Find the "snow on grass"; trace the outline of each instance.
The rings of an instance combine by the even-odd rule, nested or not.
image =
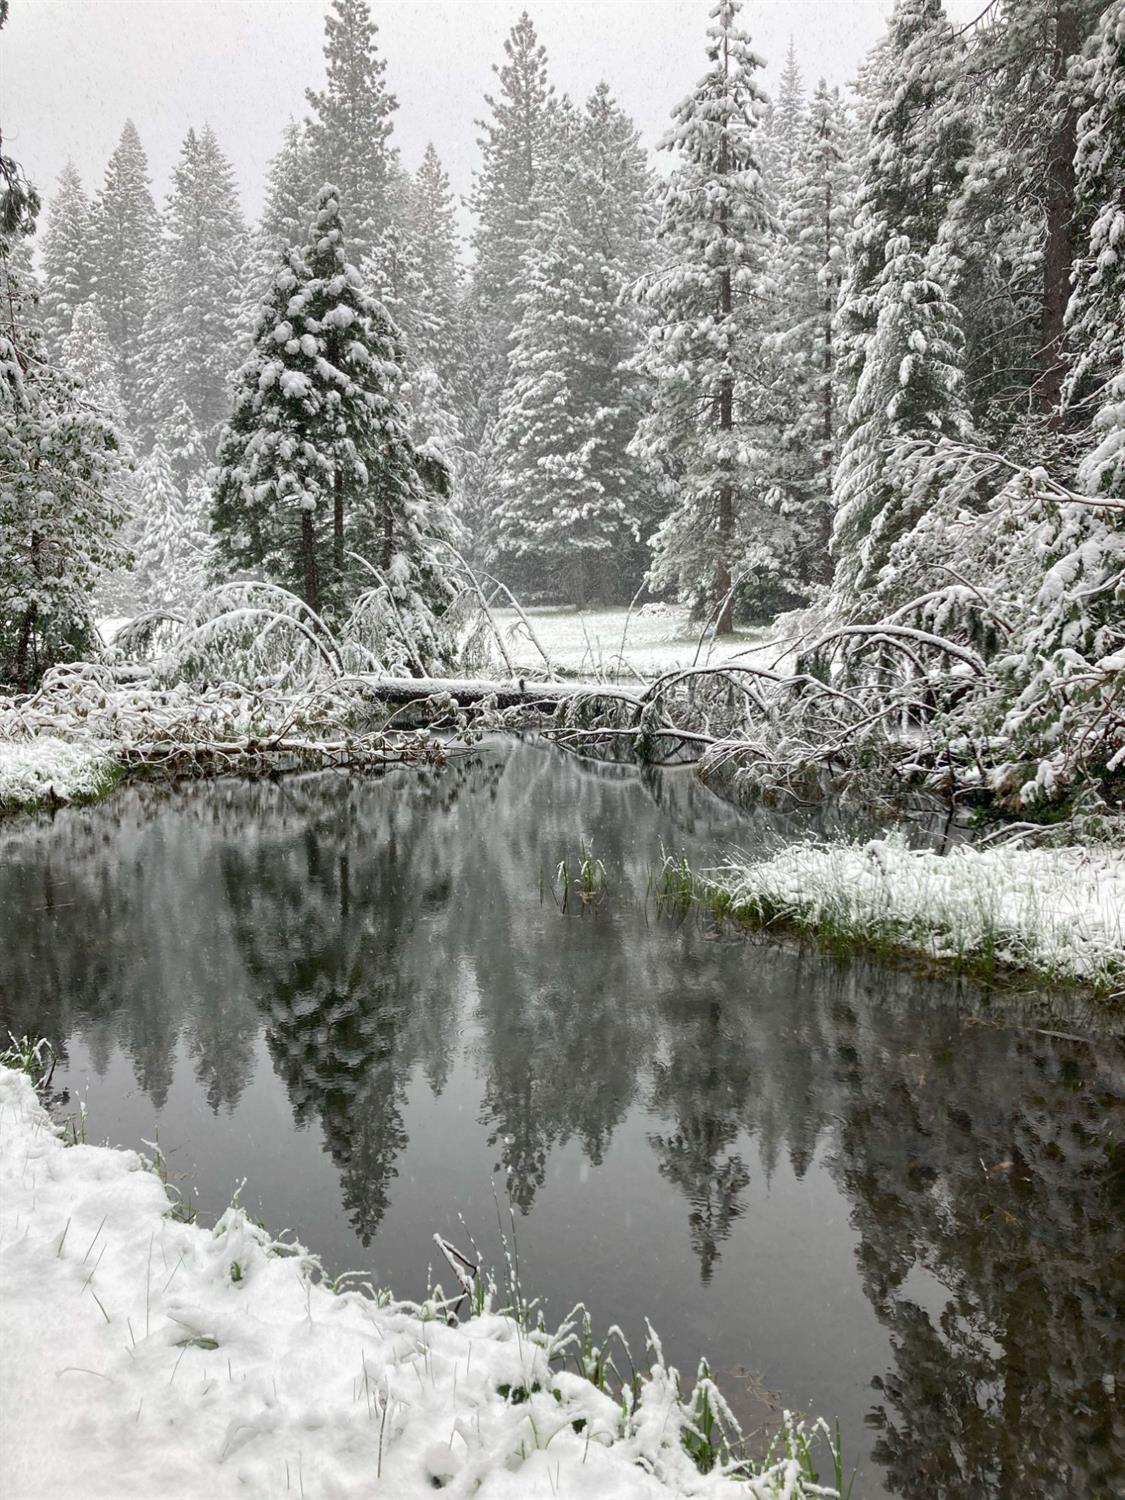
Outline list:
[[[557,1338],[491,1312],[454,1326],[410,1304],[381,1305],[355,1291],[335,1293],[311,1278],[316,1263],[299,1247],[279,1244],[232,1206],[211,1231],[174,1219],[162,1182],[135,1153],[83,1145],[64,1147],[24,1075],[0,1066],[0,1370],[5,1396],[4,1493],[15,1496],[221,1500],[226,1496],[420,1500],[437,1490],[489,1500],[569,1497],[573,1500],[658,1500],[662,1497],[795,1497],[830,1493],[806,1482],[792,1456],[752,1481],[698,1472],[682,1446],[686,1413],[677,1396],[675,1374],[658,1362],[628,1411],[581,1375],[559,1369]]]
[[[56,802],[69,802],[94,799],[103,794],[116,779],[117,769],[103,746],[91,741],[71,742],[51,736],[37,736],[29,739],[0,739],[0,813]]]
[[[1106,990],[1125,977],[1125,852],[1116,849],[1008,848],[980,851],[962,845],[945,854],[909,849],[899,837],[893,836],[863,844],[795,844],[762,861],[733,860],[703,882],[710,903],[761,925],[778,924],[816,933],[826,945],[913,953],[944,962],[963,971],[988,975],[1009,968],[1051,979],[1078,980]]]
[[[691,665],[698,655],[698,664],[715,664],[766,640],[766,632],[745,630],[713,642],[700,625],[690,621],[686,610],[671,605],[640,606],[631,613],[624,607],[583,610],[543,607],[524,610],[545,652],[563,672],[585,676],[620,678],[624,683],[634,676],[631,667],[647,678]],[[516,665],[531,672],[542,669],[542,660],[515,610],[498,608],[493,611]],[[707,635],[700,647],[700,634]]]

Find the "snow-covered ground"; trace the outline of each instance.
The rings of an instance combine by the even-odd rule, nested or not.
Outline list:
[[[105,750],[94,741],[69,742],[53,736],[42,735],[28,739],[0,739],[0,812],[52,801],[67,802],[100,796],[113,777],[114,767]]]
[[[768,639],[768,631],[743,631],[713,642],[700,625],[691,623],[686,610],[671,606],[640,606],[631,612],[622,607],[582,610],[542,607],[524,611],[544,651],[561,670],[580,675],[620,677],[623,684],[636,679],[631,667],[646,678],[698,662],[715,664]],[[495,609],[494,615],[506,638],[515,665],[528,670],[542,669],[543,662],[515,609]]]
[[[784,922],[966,964],[990,963],[1107,985],[1125,977],[1125,851],[1109,848],[1000,848],[980,851],[961,845],[944,855],[909,849],[894,836],[861,844],[795,844],[762,861],[735,860],[705,879],[729,894],[736,908],[759,920]]]
[[[674,1373],[655,1363],[630,1414],[579,1374],[560,1369],[556,1339],[490,1312],[455,1326],[412,1305],[381,1305],[357,1291],[334,1292],[309,1277],[314,1263],[297,1247],[280,1245],[233,1206],[211,1231],[173,1219],[162,1181],[135,1153],[85,1145],[64,1146],[25,1076],[0,1066],[0,1375],[4,1396],[4,1440],[0,1455],[0,1490],[12,1500],[220,1500],[227,1496],[418,1500],[438,1489],[483,1500],[530,1500],[536,1496],[591,1500],[655,1500],[659,1497],[795,1497],[829,1493],[802,1480],[791,1458],[754,1481],[698,1472],[680,1443],[685,1411],[676,1398]]]

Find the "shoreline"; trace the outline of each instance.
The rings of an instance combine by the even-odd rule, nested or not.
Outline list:
[[[554,1333],[487,1308],[461,1322],[447,1322],[448,1303],[393,1303],[324,1283],[315,1257],[296,1244],[276,1240],[233,1204],[210,1231],[179,1219],[158,1173],[133,1151],[64,1143],[26,1076],[0,1065],[0,1333],[8,1437],[2,1462],[9,1494],[50,1497],[70,1492],[79,1475],[85,1496],[219,1500],[228,1495],[378,1496],[417,1500],[437,1489],[495,1500],[537,1495],[608,1500],[722,1500],[833,1495],[808,1478],[806,1429],[790,1423],[786,1454],[753,1476],[714,1443],[704,1464],[693,1462],[704,1413],[723,1418],[721,1398],[704,1376],[689,1396],[653,1341],[650,1370],[618,1397],[586,1378],[574,1318]],[[81,1402],[66,1399],[70,1386],[81,1387]]]

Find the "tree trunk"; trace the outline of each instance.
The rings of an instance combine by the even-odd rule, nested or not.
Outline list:
[[[301,533],[303,576],[304,581],[303,588],[305,601],[312,610],[319,612],[319,595],[312,512],[306,509],[301,511]]]
[[[343,476],[341,470],[337,467],[334,484],[333,543],[334,588],[337,598],[337,608],[342,602],[345,565]]]
[[[1065,315],[1070,289],[1075,182],[1073,162],[1076,145],[1077,123],[1073,106],[1065,108],[1057,119],[1048,150],[1045,212],[1046,232],[1043,260],[1043,297],[1040,334],[1039,375],[1034,388],[1041,411],[1056,416],[1066,367]],[[1070,60],[1080,47],[1077,20],[1072,0],[1057,0],[1055,14],[1055,41],[1051,72],[1060,98]]]
[[[719,555],[716,573],[717,613],[716,636],[733,634],[733,604],[730,556],[734,527],[734,499],[730,457],[727,453],[722,460],[723,477],[720,482],[718,496],[718,527]],[[721,377],[719,396],[719,431],[728,435],[733,429],[733,410],[734,388],[733,375],[729,370]],[[727,266],[722,269],[720,280],[720,311],[723,322],[730,322],[733,310],[731,269]],[[730,171],[727,136],[724,130],[721,142],[718,170],[721,176]],[[729,233],[729,216],[725,201],[720,213],[720,225],[725,239]],[[723,34],[723,69],[724,79],[730,74],[727,35]]]
[[[836,299],[833,293],[832,279],[825,276],[824,324],[824,344],[823,435],[825,450],[824,462],[826,466],[831,464],[833,445],[833,380],[833,319]],[[824,255],[826,266],[829,261],[832,241],[831,228],[832,194],[831,182],[825,182]]]
[[[716,574],[717,601],[719,612],[716,628],[716,635],[729,635],[733,633],[732,577],[729,562],[734,530],[734,506],[733,483],[729,474],[730,460],[728,456],[723,459],[724,476],[719,486],[718,507],[719,558]],[[733,430],[733,411],[734,387],[733,376],[728,373],[723,376],[720,383],[719,404],[719,430],[725,434]],[[731,271],[724,269],[721,281],[721,304],[724,317],[729,318],[732,311]]]
[[[29,692],[39,674],[39,653],[36,647],[36,628],[38,620],[38,602],[32,601],[26,608],[20,625],[15,662],[15,673],[17,686],[21,692]],[[42,576],[42,535],[33,529],[30,541],[30,557],[33,574],[37,580]]]
[[[383,509],[383,523],[382,556],[381,564],[384,577],[390,585],[388,575],[393,555],[393,537],[394,523],[389,501],[385,499]]]
[[[32,602],[25,611],[20,626],[15,662],[15,675],[17,690],[21,692],[29,692],[34,684],[35,669],[33,644],[35,623],[37,618],[37,604]]]

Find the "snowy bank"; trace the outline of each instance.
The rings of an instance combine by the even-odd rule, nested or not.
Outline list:
[[[116,781],[118,769],[104,746],[94,741],[72,742],[46,735],[27,739],[0,740],[0,813],[42,805],[96,799]]]
[[[710,902],[758,925],[787,926],[816,933],[823,941],[921,955],[967,972],[988,973],[1009,969],[1109,988],[1125,976],[1125,851],[1109,848],[1085,850],[1003,848],[981,851],[961,845],[946,854],[908,849],[896,836],[861,844],[795,844],[760,862],[734,860],[702,881]]]
[[[382,1305],[356,1291],[335,1292],[311,1278],[316,1264],[299,1247],[274,1241],[233,1206],[211,1231],[175,1219],[160,1179],[134,1152],[62,1143],[24,1075],[0,1067],[0,1368],[5,1396],[5,1439],[0,1464],[3,1493],[15,1500],[57,1500],[79,1493],[89,1500],[221,1500],[224,1496],[392,1497],[407,1500],[444,1488],[452,1495],[507,1500],[534,1496],[624,1500],[666,1497],[804,1496],[830,1493],[804,1480],[793,1457],[753,1480],[698,1472],[682,1445],[685,1410],[676,1398],[674,1374],[658,1363],[624,1407],[579,1374],[561,1369],[559,1339],[490,1312],[454,1326],[410,1304]]]

